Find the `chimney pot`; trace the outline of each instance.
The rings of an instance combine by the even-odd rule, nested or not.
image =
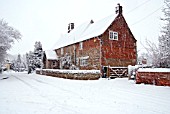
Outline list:
[[[70,31],[74,29],[74,23],[69,23],[68,26],[68,33],[70,33]]]
[[[116,8],[116,14],[119,13],[117,14],[122,14],[122,5],[121,7],[119,2],[117,5],[118,5]]]

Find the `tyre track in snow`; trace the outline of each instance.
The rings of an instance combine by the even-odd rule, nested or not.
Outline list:
[[[102,103],[105,103],[107,107],[108,106],[107,99],[104,98],[102,94],[107,93],[106,97],[111,96],[109,97],[113,97],[114,100],[115,98],[115,106],[118,105],[125,107],[128,106],[125,104],[129,104],[129,106],[135,108],[139,108],[145,111],[145,112],[156,113],[160,113],[164,114],[168,112],[169,107],[165,106],[165,104],[169,104],[170,103],[168,98],[167,102],[164,98],[160,97],[162,95],[157,93],[155,98],[154,94],[155,90],[152,87],[150,91],[147,86],[147,85],[142,87],[142,88],[135,84],[127,84],[127,87],[122,86],[121,83],[116,85],[117,81],[105,81],[104,79],[104,82],[100,81],[97,81],[97,83],[103,83],[99,85],[95,83],[88,83],[84,84],[83,82],[82,89],[81,88],[79,92],[83,92],[84,89],[89,91],[86,92],[92,92],[92,90],[93,90],[98,93],[101,93],[102,98]],[[67,90],[70,88],[65,88],[69,86],[70,85],[64,86],[64,83],[58,83],[61,84],[60,86],[53,82],[54,81],[47,80],[44,78],[40,78],[37,76],[30,75],[18,73],[12,75],[12,72],[10,75],[18,80],[23,83],[34,91],[41,97],[49,101],[45,103],[48,104],[48,111],[47,109],[45,113],[51,113],[55,111],[56,110],[60,113],[62,113],[62,110],[68,110],[63,113],[69,112],[67,113],[75,113],[82,112],[79,110],[74,110],[75,107],[70,107],[70,105],[66,103],[66,104],[59,99],[52,99],[55,98],[47,95],[52,95],[47,93],[45,93],[43,96],[42,91],[45,92],[41,86],[47,86],[47,90],[49,86],[51,90],[53,89],[58,92],[64,92],[60,94],[68,94],[64,97],[60,97],[64,100],[68,101],[67,97],[68,95],[70,96],[71,95],[79,100],[81,99],[79,98],[83,98],[88,101],[92,100],[92,103],[90,105],[94,102],[98,101],[98,103],[104,106],[106,106],[105,105],[101,104],[99,99],[91,99],[91,98],[87,96],[87,97],[82,94],[75,91],[76,89]],[[134,99],[132,98],[128,99],[128,97],[135,97],[140,98],[136,100],[141,100],[142,102],[146,100],[146,102],[153,102],[151,103],[145,103],[150,105],[155,104],[161,105],[160,106],[156,108],[152,106],[139,105],[137,104],[141,102],[129,103],[125,100],[129,101]],[[150,108],[155,108],[152,110],[148,109]],[[164,110],[159,110],[160,107]],[[134,88],[129,90],[128,89],[128,88]],[[55,90],[55,89],[59,89],[59,91]],[[127,93],[130,96],[126,96]],[[168,108],[163,108],[164,106]],[[90,89],[90,87],[93,88],[93,89]],[[122,99],[123,100],[118,100],[118,99]],[[155,100],[157,101],[155,103],[154,99]],[[103,102],[103,100],[107,101]],[[124,100],[125,102],[121,101]],[[166,89],[169,90],[169,89],[170,88]],[[150,93],[154,92],[153,93],[153,94]],[[55,95],[55,94],[51,94],[53,95]],[[55,96],[58,97],[58,95]],[[158,90],[160,89],[155,89]],[[103,91],[100,90],[105,90]],[[166,94],[168,93],[167,91]]]
[[[133,96],[137,96],[138,98],[143,97],[148,98],[148,96],[150,100],[155,101],[156,98],[156,101],[162,102],[162,101],[166,103],[167,104],[169,104],[170,102],[170,98],[168,102],[167,99],[162,99],[161,95],[153,96],[155,95],[151,92],[155,92],[152,87],[152,90],[147,89],[147,91],[144,87],[144,89],[136,87],[141,85],[136,84],[134,85],[136,86],[130,86],[135,84],[133,84],[132,84],[128,87],[130,88],[134,87],[132,88],[134,88],[134,91],[130,90],[129,91],[127,86],[125,89],[123,86],[119,86],[119,88],[117,85],[116,89],[116,91],[114,87],[109,90],[110,91],[120,92],[122,94],[126,95],[127,94],[131,94]],[[138,93],[140,92],[135,90],[136,89],[140,89],[141,90],[140,93]],[[146,87],[149,86],[155,86],[153,85],[146,85]],[[113,85],[106,85],[109,86],[115,86]],[[115,82],[112,82],[109,84],[113,83]]]
[[[16,76],[11,74],[11,76],[12,76],[26,85],[32,89],[37,90],[38,90],[38,89],[25,81],[20,78],[19,78]]]
[[[151,92],[147,90],[148,92],[146,93],[145,91],[143,94],[142,90],[140,93],[135,91],[136,90],[132,91],[124,88],[121,88],[121,85],[120,87],[116,87],[116,90],[114,90],[114,86],[110,91],[114,91],[124,95],[126,96],[123,98],[127,99],[129,98],[125,95],[128,94],[134,97],[135,96],[136,96],[138,100],[142,100],[139,98],[145,98],[143,99],[147,98],[152,105],[152,103],[154,104],[158,104],[158,102],[160,106],[161,105],[169,104],[170,102],[159,96],[154,96],[154,94],[148,94],[153,92],[151,90]],[[80,98],[85,100],[87,101],[91,101],[91,99],[89,98],[84,98],[79,94],[69,90],[63,88],[50,83],[45,83],[47,82],[31,77],[27,77],[29,78],[36,81],[40,83],[46,84],[58,89],[61,88],[59,89],[66,91],[64,92],[68,92],[80,97]],[[115,94],[112,93],[112,92],[108,95],[113,96],[115,96]],[[162,111],[157,110],[154,111],[162,113],[160,112]],[[118,96],[116,93],[116,98],[119,98],[119,95]],[[90,87],[92,85],[85,85]],[[147,107],[144,108],[143,106],[143,109],[148,110],[146,109]],[[134,86],[134,90],[136,87],[137,86]],[[97,89],[96,87],[95,89]]]
[[[26,74],[19,74],[21,77],[26,79],[26,78],[35,82],[32,82],[38,84],[36,83],[45,85],[50,86],[56,89],[59,89],[66,92],[73,92],[71,91],[70,91],[55,85],[50,83],[48,83],[39,79],[34,78],[31,76],[32,77],[28,76],[22,76],[24,75],[28,75]],[[23,80],[22,81],[26,83],[28,84],[26,85],[30,85],[30,84]],[[17,76],[12,75],[15,77]],[[18,78],[18,79],[22,80],[19,78]],[[34,87],[34,86],[33,85],[33,87]]]
[[[23,78],[35,81],[36,82],[38,82],[38,84],[44,84],[52,87],[56,89],[57,88],[57,89],[60,88],[53,85],[54,84],[50,84],[34,78],[28,76],[27,78],[27,76],[23,76],[24,74],[19,74],[18,72],[19,76],[22,76],[22,78],[22,79],[17,76],[16,76],[12,74],[10,74],[10,75],[18,80],[23,83],[37,93],[38,93],[39,96],[48,101],[49,101],[50,106],[51,105],[48,109],[49,110],[48,114],[49,113],[56,109],[56,106],[59,110],[60,108],[60,111],[65,110],[67,110],[69,114],[70,112],[76,114],[74,113],[79,113],[77,112],[73,109],[70,107],[66,106],[60,102],[57,101],[49,98],[49,97],[46,96],[41,94],[41,90],[34,86],[29,83],[29,81],[27,81],[23,80]],[[65,92],[69,92],[69,91],[60,87],[61,90],[64,90]],[[35,103],[33,102],[31,103],[35,104],[36,102]],[[70,91],[71,92],[73,93],[74,92]]]
[[[161,97],[161,95],[154,96],[154,93],[151,93],[156,91],[152,88],[151,90],[147,89],[147,91],[147,93],[145,88],[143,89],[139,88],[136,86],[132,86],[130,85],[129,87],[133,87],[134,89],[134,91],[130,90],[129,91],[127,86],[126,88],[123,88],[120,84],[119,88],[117,85],[116,90],[114,87],[109,90],[109,91],[113,91],[114,92],[110,93],[110,96],[112,96],[117,99],[121,99],[120,102],[120,104],[123,104],[130,99],[138,101],[135,103],[137,104],[131,104],[130,102],[130,105],[134,105],[138,107],[139,106],[144,110],[149,111],[151,110],[147,107],[149,106],[144,107],[146,106],[141,106],[140,103],[143,102],[147,102],[147,104],[150,104],[149,107],[152,108],[150,107],[154,108],[154,111],[151,111],[153,113],[159,113],[168,112],[169,107],[168,106],[167,104],[170,104],[170,99],[168,100]],[[163,111],[158,108],[156,108],[152,106],[153,104],[159,106],[163,107],[164,109]],[[140,91],[142,92],[137,92],[134,88],[142,90]],[[120,95],[124,95],[125,96],[118,96]],[[155,86],[153,85],[148,85],[151,86]],[[144,92],[141,91],[144,90]],[[125,95],[127,95],[128,93],[128,96]],[[166,94],[165,97],[167,96]],[[147,84],[146,87],[147,88]]]
[[[59,86],[58,85],[56,86],[55,84],[52,84],[52,83],[48,83],[46,81],[42,81],[42,80],[33,77],[29,77],[29,76],[24,76],[24,78],[27,78],[36,82],[40,83],[40,84],[44,84],[44,85],[50,86],[56,89],[59,89],[65,92],[69,92],[69,93],[72,93],[73,95],[79,96],[80,98],[83,98],[79,94],[68,89],[65,89],[65,88]],[[23,76],[22,76],[23,77]]]

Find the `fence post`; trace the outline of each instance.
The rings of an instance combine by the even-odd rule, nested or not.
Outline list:
[[[108,66],[107,69],[107,76],[109,79],[110,75],[110,66]]]

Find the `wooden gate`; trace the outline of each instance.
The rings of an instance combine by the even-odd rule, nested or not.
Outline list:
[[[118,78],[116,77],[122,78],[123,77],[127,77],[128,72],[128,68],[126,67],[116,67],[104,66],[103,69],[103,76],[109,78],[113,79],[111,78]]]

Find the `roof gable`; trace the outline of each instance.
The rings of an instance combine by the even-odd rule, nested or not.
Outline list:
[[[65,35],[62,35],[56,43],[54,47],[54,49],[58,49],[62,47],[63,47],[76,43],[86,40],[91,38],[96,37],[104,33],[110,25],[114,20],[117,15],[111,15],[109,16],[104,18],[96,22],[92,23],[91,24],[91,20],[84,23],[79,26],[71,31],[70,33],[66,33]]]

